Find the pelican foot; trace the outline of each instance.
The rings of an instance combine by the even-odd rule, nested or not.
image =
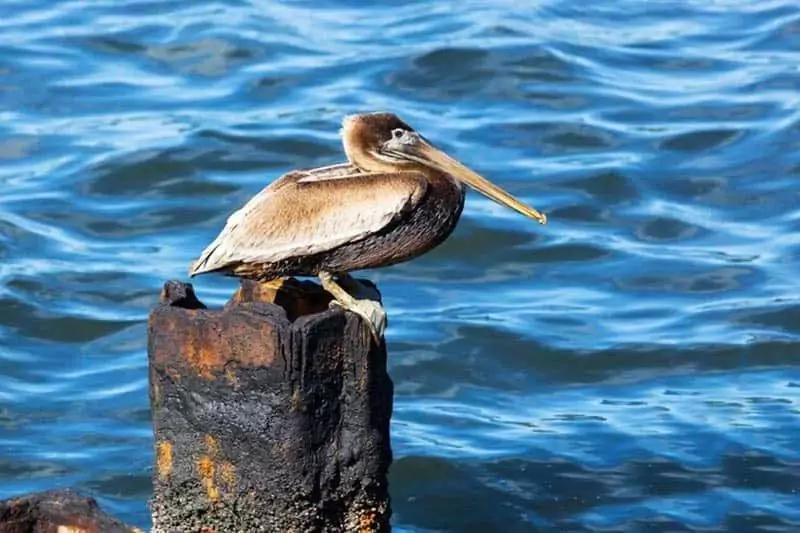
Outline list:
[[[370,300],[359,300],[353,299],[354,304],[345,304],[337,300],[331,300],[330,307],[339,307],[354,312],[363,318],[367,323],[370,328],[371,333],[376,343],[379,345],[384,334],[387,322],[386,314],[380,303]]]
[[[380,344],[384,334],[387,323],[387,315],[375,293],[369,294],[368,288],[361,285],[350,278],[346,283],[352,286],[351,282],[359,287],[357,296],[366,296],[362,298],[357,298],[344,290],[338,282],[334,280],[330,273],[320,273],[319,277],[323,286],[335,299],[330,303],[331,308],[336,306],[353,312],[362,317],[367,323],[376,343]]]

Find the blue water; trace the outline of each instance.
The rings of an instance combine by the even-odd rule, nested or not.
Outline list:
[[[217,233],[228,215],[269,182],[288,170],[341,161],[338,127],[344,113],[391,109],[447,151],[549,215],[545,228],[472,193],[456,233],[440,248],[416,261],[365,274],[380,285],[389,315],[390,371],[396,387],[391,483],[395,529],[402,532],[665,531],[799,531],[800,515],[800,8],[795,0],[718,0],[583,2],[565,0],[424,2],[399,0],[366,9],[358,2],[231,0],[100,1],[3,0],[0,34],[0,498],[53,487],[76,487],[131,524],[148,527],[152,445],[147,396],[145,319],[165,279],[184,278],[187,265]],[[235,289],[235,281],[211,276],[195,282],[204,302],[220,306]]]

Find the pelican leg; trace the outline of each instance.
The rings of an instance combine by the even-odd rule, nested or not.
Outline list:
[[[333,279],[333,275],[328,272],[320,272],[318,276],[324,289],[331,294],[334,298],[330,305],[336,305],[353,312],[365,319],[377,344],[380,344],[387,323],[386,314],[382,306],[378,300],[367,297],[362,299],[358,299],[347,292],[338,282]],[[350,278],[345,283],[352,286],[351,282],[363,289],[362,286]],[[359,289],[359,293],[364,292]]]
[[[338,275],[338,282],[346,291],[357,299],[362,299],[371,300],[380,303],[380,293],[371,286],[361,283],[347,273]]]

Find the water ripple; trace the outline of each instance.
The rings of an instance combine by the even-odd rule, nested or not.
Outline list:
[[[800,67],[800,13],[789,0],[576,3],[540,0],[521,10],[515,2],[394,2],[391,8],[343,0],[326,4],[259,0],[10,2],[0,22],[0,339],[4,375],[0,385],[0,497],[57,486],[75,485],[133,524],[147,526],[151,452],[146,375],[146,316],[164,279],[179,277],[232,211],[283,171],[341,161],[338,131],[342,114],[371,109],[394,109],[447,151],[550,215],[551,224],[540,228],[471,193],[459,229],[442,247],[415,261],[366,274],[380,284],[392,320],[388,335],[397,397],[393,431],[392,503],[397,531],[794,531],[800,527],[797,490],[800,386],[796,267],[800,258]],[[211,277],[196,281],[202,300],[220,306],[234,289],[232,281]]]

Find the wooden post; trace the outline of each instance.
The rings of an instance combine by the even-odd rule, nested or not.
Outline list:
[[[388,531],[390,514],[387,473],[391,460],[389,433],[393,387],[386,370],[385,343],[376,346],[366,325],[358,315],[327,307],[330,297],[315,283],[290,280],[277,290],[246,281],[223,310],[209,310],[196,299],[191,285],[172,281],[165,284],[160,303],[149,315],[150,396],[155,437],[154,495],[151,505],[154,532],[227,532]]]

